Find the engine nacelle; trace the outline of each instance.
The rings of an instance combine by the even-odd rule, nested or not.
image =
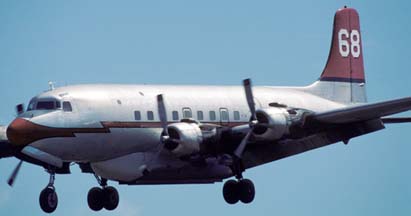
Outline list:
[[[169,150],[174,154],[179,157],[196,153],[200,152],[200,145],[203,141],[203,137],[202,132],[198,124],[194,123],[182,122],[178,122],[180,123],[175,123],[168,125],[167,129],[169,134],[170,140],[166,141],[165,148]]]
[[[288,134],[289,134],[289,126],[291,122],[290,115],[286,109],[282,108],[269,108],[256,111],[256,116],[258,123],[253,130],[253,134],[257,139],[266,140],[276,140],[281,138]]]
[[[7,127],[5,126],[0,126],[0,141],[3,141],[8,140],[7,137],[6,133]]]

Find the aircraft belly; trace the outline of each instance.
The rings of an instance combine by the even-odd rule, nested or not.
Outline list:
[[[112,128],[109,133],[75,133],[73,137],[61,137],[49,138],[36,141],[31,144],[30,145],[50,154],[57,156],[66,161],[86,162],[107,160],[113,158],[136,152],[143,152],[157,147],[161,129],[151,128]]]
[[[147,165],[150,161],[150,159],[147,154],[148,153],[143,152],[139,152],[113,159],[99,162],[91,163],[91,166],[93,170],[97,175],[107,179],[114,180],[130,181],[138,178],[142,176],[146,169]]]
[[[227,167],[219,164],[216,159],[208,158],[206,166],[194,166],[190,163],[181,160],[172,155],[167,152],[162,152],[159,156],[158,152],[139,152],[106,161],[91,163],[92,168],[95,173],[100,176],[112,180],[119,181],[120,183],[133,184],[166,184],[204,182],[210,183],[211,182],[220,181],[225,178],[232,176],[231,170]]]

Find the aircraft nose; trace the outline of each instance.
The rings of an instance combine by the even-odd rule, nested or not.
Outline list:
[[[33,140],[31,139],[36,132],[35,127],[33,127],[34,124],[27,120],[22,118],[16,118],[16,119],[12,121],[8,127],[6,132],[8,140],[14,145],[19,146],[24,146],[28,144]]]

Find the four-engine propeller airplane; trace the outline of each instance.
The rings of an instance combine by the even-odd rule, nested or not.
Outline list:
[[[50,181],[40,195],[40,205],[43,211],[50,213],[56,209],[58,200],[54,184],[55,174],[68,174],[72,163],[78,164],[83,172],[94,174],[100,186],[92,188],[88,193],[88,206],[95,211],[103,209],[114,210],[120,201],[116,188],[107,185],[108,179],[126,185],[215,183],[234,176],[236,180],[227,180],[223,187],[223,197],[227,203],[233,204],[238,202],[249,203],[253,201],[255,193],[253,182],[243,177],[243,172],[247,169],[341,141],[347,144],[352,138],[380,130],[388,123],[410,122],[409,118],[385,117],[411,109],[411,98],[404,98],[374,103],[366,103],[365,82],[359,16],[355,9],[343,7],[335,13],[331,47],[327,63],[318,81],[306,87],[274,87],[268,86],[252,87],[249,79],[244,80],[243,86],[184,86],[150,85],[75,85],[51,89],[32,98],[25,110],[21,104],[17,106],[18,117],[6,127],[0,127],[0,157],[17,157],[20,161],[7,182],[12,186],[23,161],[44,167],[50,175]]]

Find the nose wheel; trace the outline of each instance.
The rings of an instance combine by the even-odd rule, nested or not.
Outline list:
[[[51,213],[55,211],[57,207],[58,203],[58,199],[56,191],[54,186],[54,182],[55,176],[54,172],[50,172],[50,178],[49,183],[46,188],[43,189],[40,194],[39,199],[40,206],[43,211],[47,213]]]
[[[90,209],[94,211],[99,211],[103,208],[110,211],[116,209],[119,203],[119,196],[118,192],[115,188],[111,186],[107,186],[107,179],[101,178],[100,179],[97,175],[96,178],[99,183],[101,187],[94,187],[89,190],[87,198],[88,204]]]
[[[51,213],[54,212],[57,207],[58,203],[58,199],[57,194],[54,187],[48,187],[44,189],[43,189],[41,193],[40,192],[39,202],[42,210],[47,213]]]

